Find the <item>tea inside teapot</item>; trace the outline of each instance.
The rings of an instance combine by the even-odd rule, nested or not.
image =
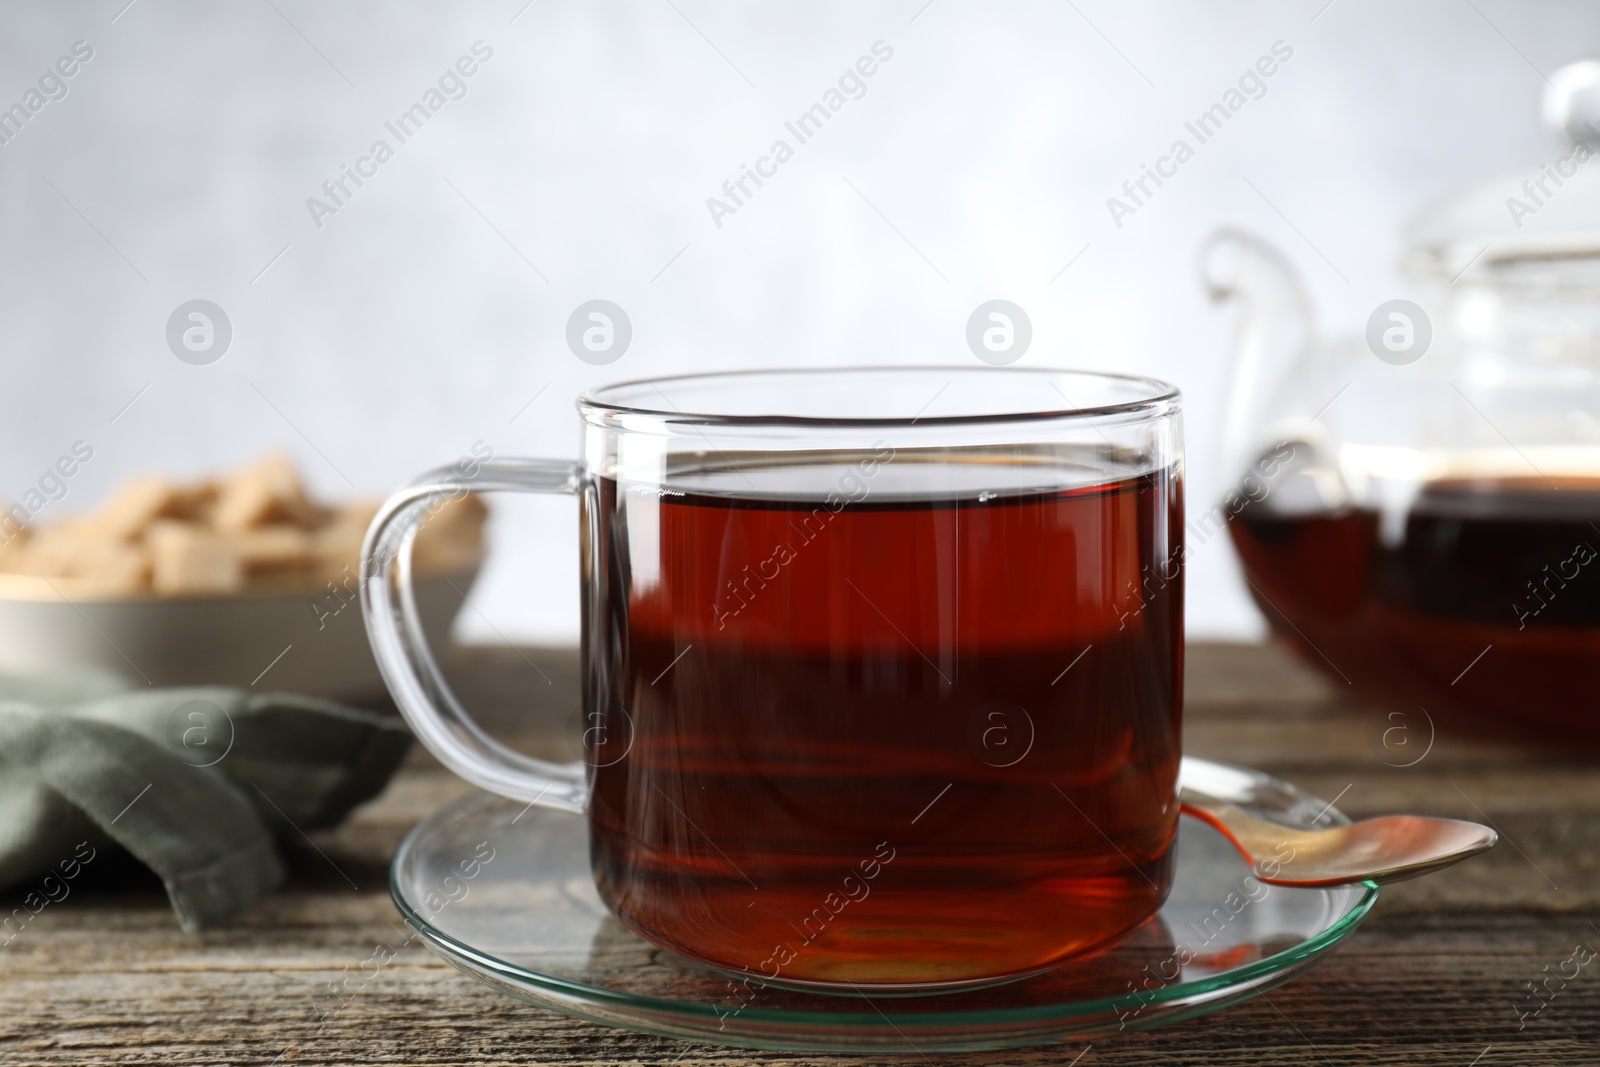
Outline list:
[[[1464,717],[1496,731],[1513,729],[1526,736],[1548,726],[1547,740],[1600,742],[1592,668],[1600,654],[1600,477],[1545,477],[1512,472],[1511,456],[1402,457],[1423,471],[1363,471],[1347,480],[1388,478],[1388,490],[1369,503],[1325,509],[1301,488],[1297,507],[1294,481],[1307,473],[1288,471],[1277,507],[1270,495],[1235,515],[1229,529],[1257,603],[1273,626],[1325,668],[1366,693]],[[1346,462],[1382,460],[1356,451]]]

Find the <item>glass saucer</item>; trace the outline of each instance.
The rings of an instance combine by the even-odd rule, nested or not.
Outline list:
[[[635,936],[608,914],[591,882],[585,819],[476,793],[443,808],[415,827],[398,849],[391,868],[391,893],[401,913],[433,950],[466,974],[517,998],[591,1022],[689,1040],[762,1048],[819,1051],[955,1051],[1041,1044],[1156,1027],[1219,1009],[1276,987],[1312,964],[1353,932],[1374,905],[1379,889],[1372,883],[1322,889],[1273,888],[1250,877],[1247,865],[1221,834],[1187,815],[1181,820],[1174,887],[1159,915],[1110,950],[1010,984],[961,993],[893,998],[833,996],[763,987],[690,963]],[[1267,775],[1188,757],[1182,767],[1183,781],[1293,828],[1336,825],[1350,821],[1333,807]]]

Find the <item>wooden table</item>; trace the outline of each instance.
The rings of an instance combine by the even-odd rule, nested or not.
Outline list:
[[[1080,1064],[1365,1064],[1600,1064],[1600,956],[1574,971],[1569,959],[1600,949],[1600,786],[1591,763],[1523,753],[1439,733],[1430,752],[1414,766],[1381,743],[1381,716],[1346,702],[1276,648],[1215,644],[1190,647],[1185,750],[1268,770],[1329,799],[1357,818],[1398,809],[1492,821],[1504,835],[1499,848],[1448,873],[1388,888],[1363,929],[1331,959],[1264,999],[1168,1028],[1095,1040]],[[386,862],[406,830],[467,788],[418,751],[388,791],[341,827],[292,852],[289,886],[228,928],[193,937],[181,934],[156,883],[131,866],[108,870],[60,905],[47,908],[0,955],[0,1063],[677,1064],[924,1062],[915,1053],[903,1058],[762,1054],[610,1031],[524,1005],[473,984],[423,949],[399,920],[386,891]],[[548,758],[573,758],[577,664],[570,650],[462,649],[451,667],[465,702],[502,736]],[[1080,1044],[955,1057],[985,1064],[1067,1064],[1085,1048]],[[357,990],[327,1018],[330,982]],[[383,967],[364,966],[381,945],[395,954]]]

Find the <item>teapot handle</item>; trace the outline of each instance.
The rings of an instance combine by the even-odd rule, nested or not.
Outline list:
[[[1238,304],[1238,323],[1224,411],[1221,460],[1230,477],[1247,469],[1264,449],[1286,439],[1304,440],[1315,448],[1324,438],[1312,412],[1302,412],[1289,392],[1298,385],[1317,349],[1315,315],[1298,271],[1280,250],[1255,234],[1227,226],[1214,232],[1201,245],[1199,261],[1201,281],[1212,302]]]

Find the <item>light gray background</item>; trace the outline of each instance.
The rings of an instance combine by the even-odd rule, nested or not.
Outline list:
[[[1010,2],[718,4],[700,0],[588,4],[559,0],[328,6],[299,0],[10,3],[0,13],[0,103],[13,103],[80,38],[96,55],[0,154],[0,494],[14,499],[78,438],[96,455],[44,517],[90,505],[138,470],[194,475],[281,445],[298,457],[319,492],[382,494],[421,468],[455,460],[480,439],[502,454],[576,455],[575,394],[604,380],[714,368],[913,362],[971,364],[964,324],[979,302],[1004,297],[1029,311],[1035,339],[1022,363],[1142,371],[1175,381],[1186,392],[1191,508],[1209,504],[1229,481],[1214,457],[1231,325],[1196,285],[1195,248],[1219,224],[1240,224],[1279,242],[1301,266],[1332,331],[1357,334],[1375,305],[1406,293],[1392,268],[1399,222],[1441,191],[1555,156],[1534,123],[1542,72],[1600,47],[1593,5],[1476,0],[1217,3]],[[495,556],[462,623],[468,637],[556,638],[577,632],[575,521],[571,502],[505,505],[494,522]],[[495,50],[461,100],[451,102],[319,231],[304,203],[376,138],[480,38]],[[704,203],[881,38],[895,53],[868,85],[736,215],[715,227]],[[1119,231],[1104,204],[1280,39],[1294,58]],[[1259,633],[1225,539],[1216,538],[1192,559],[1188,625],[1199,636]],[[593,297],[617,301],[634,322],[633,347],[612,366],[585,365],[563,343],[568,313]],[[169,313],[194,297],[220,303],[235,328],[231,351],[209,367],[180,363],[163,339]]]

